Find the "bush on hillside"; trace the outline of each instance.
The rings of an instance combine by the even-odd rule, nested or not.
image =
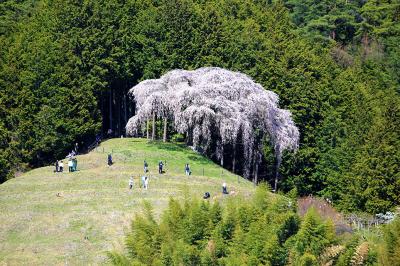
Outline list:
[[[334,227],[331,221],[323,221],[316,211],[312,209],[306,214],[302,222],[287,198],[270,194],[266,185],[261,185],[257,190],[253,199],[247,201],[237,198],[230,198],[226,205],[221,205],[217,202],[201,201],[196,199],[192,200],[186,199],[182,202],[171,199],[159,222],[156,221],[148,204],[145,205],[144,215],[136,216],[132,223],[131,229],[126,238],[127,254],[120,254],[110,251],[109,256],[112,262],[117,265],[134,265],[138,264],[157,265],[285,265],[289,263],[295,265],[318,265],[324,262],[335,261],[344,250],[346,246],[340,246],[334,232]],[[354,252],[347,257],[354,257]]]

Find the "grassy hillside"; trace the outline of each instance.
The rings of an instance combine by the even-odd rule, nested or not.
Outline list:
[[[15,265],[27,264],[66,265],[107,263],[105,252],[112,249],[121,250],[123,246],[124,236],[135,213],[140,212],[143,200],[147,200],[153,204],[155,213],[159,215],[170,197],[183,198],[186,193],[191,197],[201,197],[205,191],[209,191],[214,200],[225,200],[220,191],[222,182],[226,181],[230,190],[235,190],[236,194],[246,197],[254,191],[253,184],[230,173],[187,148],[176,144],[150,143],[143,139],[128,139],[113,139],[105,142],[97,149],[86,155],[78,156],[78,171],[73,173],[54,173],[52,166],[36,169],[0,185],[0,264]],[[138,187],[139,175],[143,174],[143,162],[145,158],[149,164],[149,191],[144,191]],[[159,175],[157,165],[158,160],[166,160],[166,174]],[[190,163],[193,175],[188,177],[184,175],[184,163]],[[112,152],[115,164],[110,167],[106,164],[108,152]],[[128,182],[131,175],[135,177],[135,189],[129,192]],[[64,159],[65,168],[67,163]]]

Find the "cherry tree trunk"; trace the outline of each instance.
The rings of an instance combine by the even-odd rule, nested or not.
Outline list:
[[[147,139],[149,139],[149,122],[150,121],[146,120],[146,129]]]
[[[223,168],[224,165],[224,148],[222,143],[221,146],[221,159],[220,163]]]
[[[236,146],[234,143],[233,150],[233,155],[232,168],[232,172],[235,173],[236,167]]]
[[[153,112],[152,123],[152,140],[155,140],[155,112]]]
[[[275,177],[274,188],[274,192],[277,193],[277,189],[279,176],[279,168],[280,164],[281,163],[277,162],[276,169]]]
[[[165,116],[164,121],[164,127],[163,138],[163,142],[166,142],[167,138],[167,119]]]
[[[258,162],[256,162],[255,166],[254,181],[254,185],[257,185],[258,181]]]

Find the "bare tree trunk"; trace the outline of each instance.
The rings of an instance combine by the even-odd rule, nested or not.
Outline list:
[[[112,131],[113,125],[113,91],[111,88],[109,95],[109,129],[111,129]]]
[[[276,193],[277,192],[278,178],[278,169],[276,172],[274,186],[274,192]]]
[[[236,142],[233,146],[233,157],[232,168],[232,172],[235,173],[236,167]]]
[[[222,143],[221,146],[221,162],[220,163],[223,168],[224,165],[224,148]]]
[[[254,178],[254,185],[257,185],[258,181],[258,173],[259,165],[261,154],[257,152],[256,153],[254,159],[255,157],[255,163]]]
[[[164,117],[164,127],[163,138],[163,142],[166,142],[167,140],[167,117]]]
[[[146,120],[146,125],[147,139],[149,139],[149,122],[150,121]]]
[[[152,140],[155,140],[155,112],[153,112],[152,123]]]
[[[121,95],[120,93],[116,93],[116,105],[118,109],[117,108],[118,112],[118,136],[117,134],[118,138],[120,136],[122,131],[121,128],[122,128],[121,117],[122,116],[121,113],[122,104],[121,103]]]
[[[254,182],[256,186],[258,182],[258,168],[259,166],[257,161],[255,167],[255,171]]]
[[[127,108],[128,108],[127,102],[127,98],[128,98],[125,92],[124,95],[123,99],[124,103],[124,121],[125,125],[127,124],[128,120],[128,112]]]
[[[101,111],[102,117],[102,134],[106,131],[105,126],[105,117],[104,106],[103,91],[101,91],[100,94]]]
[[[279,178],[279,169],[281,161],[282,160],[278,158],[277,160],[276,167],[275,179],[274,186],[274,192],[277,193],[277,190]]]

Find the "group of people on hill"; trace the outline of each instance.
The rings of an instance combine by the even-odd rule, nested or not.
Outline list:
[[[144,160],[143,165],[144,174],[139,181],[139,187],[147,190],[149,186],[149,178],[147,174],[149,170],[149,166],[146,160]],[[135,177],[131,176],[128,183],[129,189],[131,191],[134,187],[134,178]],[[160,160],[158,164],[159,175],[160,174],[164,173],[163,166],[164,168],[164,163]],[[185,173],[187,176],[191,175],[191,171],[190,166],[187,162],[185,165]],[[224,182],[222,185],[222,194],[226,194],[225,195],[229,194],[227,187],[227,184]],[[203,196],[204,200],[210,198],[210,194],[209,192],[205,192]]]
[[[149,178],[147,175],[147,174],[149,171],[149,165],[146,160],[144,160],[143,165],[144,175],[140,178],[141,182],[139,186],[139,187],[143,187],[144,189],[148,189]],[[158,170],[159,174],[161,174],[165,173],[164,169],[164,165],[167,163],[160,160],[158,164]],[[129,189],[133,189],[134,187],[134,178],[135,177],[131,176],[128,183],[129,185]],[[190,175],[191,173],[190,167],[188,163],[186,163],[185,166],[185,173],[186,175]],[[112,155],[109,155],[109,161],[111,160],[110,157]]]
[[[69,172],[73,172],[77,170],[77,161],[76,157],[78,149],[78,144],[76,143],[73,150],[65,157],[68,158],[68,168]],[[149,177],[146,175],[149,171],[149,165],[145,159],[143,165],[144,174],[139,180],[139,187],[143,188],[147,190],[149,186]],[[64,164],[62,160],[60,161],[57,160],[55,164],[55,172],[64,172]],[[165,173],[164,166],[167,163],[160,160],[158,164],[158,170],[159,174]],[[190,166],[187,162],[184,167],[185,175],[188,176],[192,174]],[[128,183],[130,191],[134,188],[134,178],[135,177],[131,176]],[[107,155],[107,165],[110,166],[114,163],[111,153]],[[229,194],[225,181],[222,185],[222,194]],[[210,193],[206,191],[203,197],[205,199],[210,198]]]
[[[76,156],[78,153],[78,143],[75,143],[74,148],[66,157],[68,160],[68,172],[72,172],[77,171],[77,160]],[[64,170],[64,165],[63,160],[56,160],[55,164],[55,168],[54,172],[58,173],[61,172],[61,174]]]
[[[139,181],[139,187],[143,188],[147,190],[148,189],[149,181],[149,177],[148,179],[147,175],[143,175]],[[132,175],[129,180],[129,188],[131,191],[134,187],[134,178]]]
[[[68,161],[68,172],[72,172],[77,171],[77,160],[74,156],[74,158],[69,158]],[[65,172],[64,171],[64,165],[63,160],[58,161],[58,159],[55,164],[55,168],[54,172],[59,173]]]

